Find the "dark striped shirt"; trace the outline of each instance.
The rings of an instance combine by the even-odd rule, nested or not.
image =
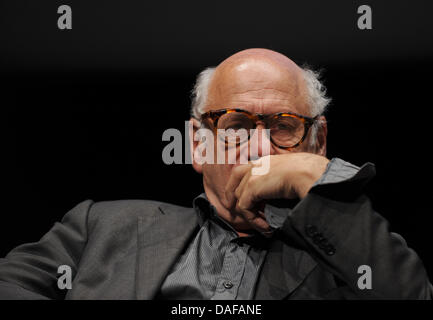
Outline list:
[[[239,237],[233,228],[216,214],[216,210],[208,201],[204,193],[193,201],[194,208],[199,216],[199,223],[201,227],[191,245],[174,266],[171,272],[166,279],[161,289],[160,298],[171,299],[251,299],[254,292],[254,288],[259,271],[265,256],[268,239],[258,233],[245,237]]]

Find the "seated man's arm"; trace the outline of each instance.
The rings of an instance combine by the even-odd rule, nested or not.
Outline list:
[[[363,187],[374,174],[374,165],[366,164],[349,178],[338,181],[326,181],[329,176],[324,175],[324,179],[315,185],[308,194],[290,213],[288,218],[284,222],[281,230],[286,237],[296,242],[311,254],[322,267],[330,272],[344,284],[347,290],[340,290],[347,293],[347,298],[388,299],[432,299],[433,291],[425,269],[420,259],[414,251],[408,247],[402,237],[389,231],[388,223],[384,218],[374,211],[368,197],[363,194]],[[365,288],[366,282],[359,278],[367,272],[361,266],[367,266],[371,268],[371,288]],[[333,163],[329,164],[331,171]],[[344,167],[350,171],[351,167]]]
[[[72,269],[72,278],[75,274],[87,241],[87,223],[89,211],[93,202],[89,200],[79,204],[65,215],[61,222],[54,225],[51,230],[42,237],[39,242],[20,245],[14,249],[4,258],[0,258],[0,299],[60,299],[64,298],[66,291],[59,289],[57,284],[58,278],[62,274],[58,274],[58,267],[62,265],[67,265]]]

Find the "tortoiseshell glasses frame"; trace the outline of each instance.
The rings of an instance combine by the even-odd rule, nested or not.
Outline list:
[[[307,136],[309,130],[319,116],[314,117],[310,117],[288,112],[282,112],[271,114],[252,113],[242,109],[236,108],[229,108],[227,109],[223,109],[213,110],[203,113],[200,118],[201,122],[205,124],[210,120],[212,126],[215,134],[217,133],[219,119],[225,114],[234,113],[239,113],[245,115],[251,122],[249,127],[243,129],[255,129],[258,121],[262,121],[267,129],[271,130],[270,138],[271,142],[279,148],[287,150],[290,150],[300,146]],[[272,136],[272,132],[271,123],[278,123],[278,120],[289,119],[285,117],[290,117],[291,119],[296,120],[303,124],[303,131],[299,139],[296,143],[289,145],[281,145],[275,142]],[[251,137],[248,131],[248,139]]]

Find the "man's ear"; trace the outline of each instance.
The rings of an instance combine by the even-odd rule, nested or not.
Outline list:
[[[202,174],[203,170],[202,168],[202,164],[198,164],[195,160],[196,158],[195,153],[196,153],[198,149],[197,148],[200,142],[201,141],[196,141],[195,142],[194,137],[196,133],[200,128],[200,121],[194,118],[190,118],[189,123],[190,127],[189,134],[189,140],[191,148],[192,148],[191,153],[192,165],[194,169],[197,173]]]
[[[326,119],[324,116],[320,116],[318,120],[317,121],[319,122],[319,126],[317,131],[316,138],[315,153],[322,156],[326,157],[327,147],[327,124]]]

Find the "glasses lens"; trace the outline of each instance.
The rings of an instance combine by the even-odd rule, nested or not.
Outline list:
[[[270,127],[271,138],[276,145],[287,147],[291,147],[295,145],[300,142],[304,134],[304,124],[302,120],[292,116],[288,115],[286,116],[282,115],[275,118]]]
[[[254,128],[254,123],[247,115],[240,112],[231,112],[223,115],[219,118],[217,126],[219,138],[225,141],[226,144],[234,144],[236,145],[244,142],[248,140],[249,134],[249,130]]]

